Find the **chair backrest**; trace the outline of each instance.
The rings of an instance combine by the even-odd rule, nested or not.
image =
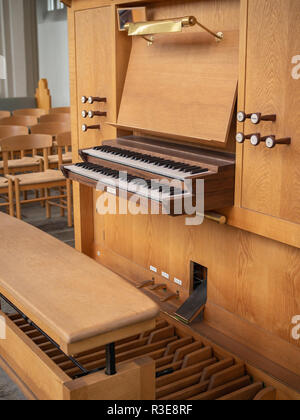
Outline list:
[[[48,169],[49,165],[48,158],[48,150],[52,145],[52,135],[30,134],[28,135],[23,135],[8,137],[0,139],[0,146],[2,151],[3,159],[4,174],[6,175],[9,173],[8,168],[9,153],[18,151],[21,152],[21,157],[23,157],[26,150],[27,151],[32,150],[33,155],[37,154],[37,150],[43,150],[44,164],[45,169]]]
[[[31,127],[31,133],[34,134],[48,134],[53,136],[57,136],[58,134],[66,132],[70,130],[69,124],[63,123],[41,123]]]
[[[5,125],[24,126],[29,127],[34,125],[37,124],[37,117],[31,116],[12,116],[12,117],[0,119],[0,125]]]
[[[69,107],[58,107],[56,108],[51,108],[50,110],[50,114],[69,113],[68,114],[72,113],[71,112],[71,108]]]
[[[61,122],[65,123],[70,124],[71,118],[70,119],[70,114],[66,113],[56,113],[58,114],[54,114],[44,115],[39,118],[40,123],[55,122]]]
[[[11,115],[10,111],[0,111],[0,119],[7,118],[11,116]]]
[[[15,136],[20,135],[27,135],[28,133],[28,129],[27,127],[19,126],[0,126],[0,139],[7,137]]]
[[[70,147],[72,144],[71,136],[71,132],[69,131],[70,132],[65,132],[58,135],[56,139],[58,147]]]
[[[60,133],[56,138],[57,143],[58,163],[58,169],[63,163],[63,150],[64,148],[66,153],[71,146],[72,144],[71,136],[71,132]]]
[[[46,114],[46,111],[43,109],[36,108],[32,108],[30,109],[21,109],[13,111],[13,115],[16,116],[33,116],[38,118]]]

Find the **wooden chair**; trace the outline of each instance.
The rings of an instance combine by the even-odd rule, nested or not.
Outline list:
[[[49,156],[51,153],[51,155],[56,153],[57,144],[56,139],[57,135],[67,132],[71,130],[70,124],[59,122],[49,122],[47,123],[41,123],[31,127],[31,133],[34,134],[47,134],[52,136],[53,140],[52,146],[49,150]]]
[[[13,194],[13,183],[11,179],[3,178],[5,177],[0,177],[0,208],[5,207],[7,207],[9,212],[10,216],[14,216]]]
[[[32,149],[27,149],[29,150],[24,150],[18,151],[20,158],[16,159],[11,159],[7,161],[7,167],[4,175],[10,174],[9,175],[18,173],[37,172],[41,172],[43,169],[43,159],[40,157],[35,155],[36,151]],[[2,151],[2,139],[6,143],[9,138],[13,140],[16,136],[8,136],[0,138],[0,148]],[[4,174],[4,160],[0,162],[0,174]],[[20,130],[19,135],[28,135],[28,129],[25,133],[24,130]],[[24,152],[30,152],[30,156],[26,156]],[[14,153],[12,151],[12,156]]]
[[[63,123],[70,124],[71,120],[70,114],[66,113],[58,113],[56,114],[50,114],[41,116],[39,120],[41,124],[42,123],[46,123],[59,122]]]
[[[0,111],[0,119],[7,118],[9,118],[11,115],[10,111]]]
[[[43,109],[35,108],[31,108],[33,109],[21,109],[13,111],[13,115],[16,116],[33,116],[38,118],[46,114],[46,111]]]
[[[7,137],[10,137],[18,135],[24,135],[28,134],[28,128],[25,126],[15,126],[9,125],[7,126],[0,126],[0,139]]]
[[[5,125],[24,126],[29,127],[37,124],[37,117],[31,116],[27,116],[24,115],[20,116],[14,116],[7,118],[0,119],[0,125]]]
[[[51,108],[50,110],[50,114],[53,114],[66,113],[70,114],[71,110],[71,108],[69,107],[60,107],[56,108]]]
[[[72,153],[70,150],[72,145],[71,140],[71,132],[67,132],[65,133],[59,134],[56,139],[57,144],[58,154],[54,155],[49,155],[48,157],[49,163],[49,167],[52,169],[59,169],[61,165],[71,163],[72,161]]]
[[[17,135],[24,135],[28,134],[28,129],[27,127],[17,126],[1,126],[0,124],[0,140],[3,138],[7,137],[11,137]],[[1,146],[0,147],[0,157],[2,157]],[[14,157],[12,153],[11,159],[15,158]]]
[[[51,122],[47,123],[42,123],[32,126],[30,130],[32,134],[47,134],[53,136],[51,137],[55,137],[59,134],[66,132],[70,130],[69,124],[64,123],[60,122],[57,123]]]
[[[27,150],[33,150],[35,155],[37,150],[43,150],[44,172],[40,172],[28,173],[12,177],[15,189],[16,207],[17,218],[21,220],[21,205],[36,202],[46,202],[46,212],[47,218],[51,218],[51,207],[55,206],[67,211],[68,215],[68,226],[72,227],[72,209],[71,186],[71,182],[65,179],[61,172],[49,169],[48,155],[48,151],[52,144],[52,137],[49,135],[31,135],[10,137],[1,140],[4,166],[4,174],[9,177],[8,160],[8,156],[9,152],[16,151],[24,152]],[[29,191],[37,192],[44,189],[44,195],[29,199],[25,199],[21,201],[20,195]],[[60,189],[66,186],[66,193],[51,196],[51,189]],[[60,200],[58,203],[52,200]]]

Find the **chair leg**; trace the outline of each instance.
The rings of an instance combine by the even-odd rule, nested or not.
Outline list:
[[[63,217],[65,216],[65,209],[61,206],[63,206],[63,199],[61,199],[60,202],[61,207],[60,208],[60,216]],[[63,188],[59,188],[59,192],[61,196],[63,193]]]
[[[48,188],[45,188],[45,198],[47,199],[46,202],[46,215],[47,219],[50,219],[51,217],[51,204],[50,206],[49,201],[50,193]]]
[[[19,181],[17,178],[15,181],[15,187],[16,205],[16,214],[17,218],[21,220],[21,211],[20,188]]]
[[[9,212],[10,216],[14,217],[14,205],[13,198],[14,200],[13,189],[13,183],[11,179],[9,179],[8,184],[8,190],[9,208]]]
[[[43,198],[44,196],[44,189],[40,189],[40,197]],[[41,201],[41,206],[44,207],[45,207],[45,201]]]
[[[72,227],[73,226],[72,213],[72,197],[71,180],[69,179],[68,178],[66,182],[67,204],[67,209],[68,223],[68,227]]]

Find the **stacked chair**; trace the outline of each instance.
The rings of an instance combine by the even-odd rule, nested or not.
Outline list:
[[[46,208],[46,217],[51,218],[51,208],[55,206],[60,208],[61,216],[64,216],[66,210],[68,218],[68,226],[72,226],[72,202],[71,181],[65,179],[60,170],[60,165],[72,162],[70,123],[70,108],[53,108],[48,115],[44,109],[23,109],[14,111],[11,116],[9,111],[0,111],[0,207],[6,207],[10,215],[14,217],[16,208],[16,215],[20,220],[22,216],[21,210],[23,205],[30,203],[39,202]],[[35,192],[35,195],[28,196],[29,191]]]

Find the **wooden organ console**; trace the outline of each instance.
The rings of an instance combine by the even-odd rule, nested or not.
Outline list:
[[[54,394],[43,388],[39,393],[36,375],[23,372],[18,363],[12,362],[0,341],[1,364],[16,374],[37,398],[83,399],[154,398],[161,400],[300,400],[300,336],[297,321],[300,317],[300,213],[299,209],[300,95],[297,58],[300,53],[300,0],[148,0],[67,0],[68,7],[73,151],[73,164],[62,166],[63,174],[73,180],[76,249],[99,263],[102,282],[111,285],[111,275],[130,283],[138,312],[141,292],[159,305],[160,311],[152,327],[115,339],[116,370],[125,376],[118,383],[122,385],[108,394],[104,386],[115,379],[96,371],[110,361],[110,356],[105,357],[105,342],[95,343],[90,347],[63,354],[36,329],[39,319],[32,326],[18,313],[8,316],[9,327],[47,369],[47,378],[57,374],[68,387]],[[204,216],[203,223],[192,225],[183,208],[179,213],[173,210],[188,197],[195,204],[197,180],[203,182],[202,215],[196,209],[194,216]],[[138,214],[99,212],[98,201],[114,199],[118,209],[135,195]],[[140,7],[146,10],[146,21],[119,22],[120,10],[129,12]],[[146,394],[132,385],[131,373],[140,368],[142,380],[152,385]],[[94,278],[87,276],[85,282],[90,297],[98,290]],[[160,213],[148,214],[152,203],[159,204]],[[8,297],[8,301],[15,306],[21,302]],[[82,366],[89,374],[81,378]],[[192,181],[190,189],[185,186],[186,180]],[[147,215],[141,202],[146,202]],[[164,215],[166,206],[172,211]],[[0,294],[8,294],[5,286]],[[147,356],[142,363],[136,359]]]

